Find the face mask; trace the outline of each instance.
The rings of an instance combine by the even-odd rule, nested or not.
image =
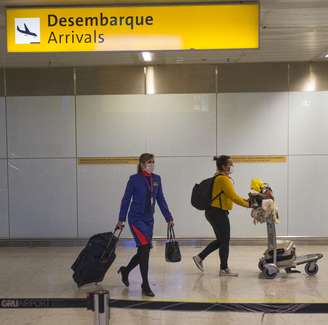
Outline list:
[[[144,170],[150,174],[153,173],[154,169],[154,165],[153,163],[149,163],[145,165],[145,169]]]
[[[232,165],[229,170],[229,174],[231,175],[234,171],[234,167]]]

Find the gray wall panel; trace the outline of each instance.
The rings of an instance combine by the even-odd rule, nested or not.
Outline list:
[[[323,91],[328,90],[328,64],[325,62],[309,63],[303,62],[301,63],[294,63],[290,64],[290,91]]]
[[[145,87],[144,68],[141,66],[129,66],[125,67],[121,66],[115,66],[113,67],[81,67],[76,69],[76,86],[78,95],[88,95],[111,94],[145,94]]]
[[[7,158],[7,148],[6,131],[7,127],[6,126],[6,116],[5,99],[4,97],[0,97],[0,158]]]
[[[149,114],[147,110],[147,103],[145,95],[86,95],[76,97],[77,143],[78,156],[96,157],[94,156],[137,156],[142,152],[147,150],[147,138],[149,131]]]
[[[250,64],[227,64],[219,66],[219,75],[218,88],[219,92],[263,92],[286,91],[288,90],[288,63],[252,63]]]
[[[25,158],[30,157],[74,157],[76,153],[75,142],[75,101],[74,96],[19,96],[15,97],[7,97],[7,115],[8,145],[8,156],[12,158],[23,157]]]
[[[327,140],[328,136],[328,112],[327,108],[328,104],[328,91],[322,91],[316,92],[312,91],[305,91],[301,92],[289,92],[289,155],[328,155],[328,144]]]
[[[0,69],[0,98],[2,95],[3,97],[5,93],[4,90],[4,70],[2,69]]]
[[[38,96],[61,95],[74,95],[74,79],[73,68],[14,68],[6,70],[6,96]]]
[[[0,159],[0,238],[8,238],[9,236],[9,230],[8,209],[8,189],[7,168],[7,160],[5,159]]]
[[[76,180],[76,159],[13,159],[8,162],[9,174],[9,186],[10,200],[9,204],[10,214],[10,232],[11,238],[77,238],[77,204],[76,199],[77,195]]]
[[[315,156],[317,155],[305,156],[299,155],[290,157],[289,180],[289,196],[288,235],[292,236],[321,237],[328,237],[328,227],[327,208],[325,204],[327,198],[326,191],[328,184],[328,175],[327,171],[328,156]]]
[[[234,155],[284,155],[288,154],[288,92],[258,92],[254,93],[248,92],[244,93],[227,93],[218,95],[218,137],[217,141],[218,145],[218,153],[222,153]],[[271,136],[262,136],[266,134]]]
[[[216,153],[216,94],[157,94],[147,96],[147,104],[149,108],[149,121],[146,125],[147,149],[154,153],[155,155],[166,156],[214,156]],[[163,125],[163,121],[167,121],[167,125]]]
[[[154,67],[154,83],[155,93],[159,94],[163,93],[216,93],[216,66],[212,65],[171,65],[169,66],[163,65]]]

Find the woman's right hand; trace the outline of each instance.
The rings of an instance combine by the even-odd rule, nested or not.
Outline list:
[[[119,221],[116,226],[116,229],[123,230],[124,226],[125,226],[124,222]]]

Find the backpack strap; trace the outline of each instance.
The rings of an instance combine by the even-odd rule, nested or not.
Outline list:
[[[222,207],[222,203],[221,196],[224,192],[223,189],[220,193],[213,198],[211,199],[211,203],[218,198],[219,198],[220,206],[221,209]],[[214,179],[213,184],[214,184],[215,179],[223,174],[219,174],[215,176],[214,175]]]

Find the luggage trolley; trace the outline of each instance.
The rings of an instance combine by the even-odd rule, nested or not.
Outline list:
[[[313,276],[318,273],[319,269],[318,260],[322,258],[323,254],[319,253],[300,256],[296,256],[296,248],[293,241],[281,240],[277,240],[276,235],[276,220],[273,213],[269,213],[262,221],[265,219],[267,230],[267,248],[263,255],[259,260],[258,267],[266,279],[274,279],[282,268],[288,273],[300,273],[300,271],[294,270],[298,265],[305,264],[304,270],[309,276]],[[249,193],[252,208],[252,217],[254,212],[260,212],[255,209],[262,209],[262,203],[266,197],[261,193]]]

